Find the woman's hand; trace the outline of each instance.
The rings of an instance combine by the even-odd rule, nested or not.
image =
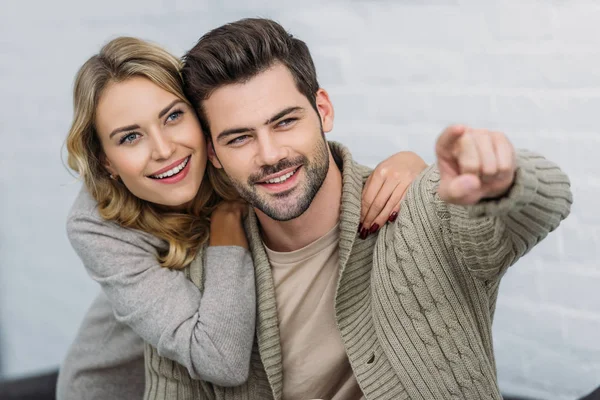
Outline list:
[[[404,151],[395,154],[379,164],[372,173],[367,180],[362,194],[361,215],[359,230],[360,238],[364,239],[371,233],[375,233],[386,221],[395,222],[400,208],[400,203],[409,185],[428,165],[415,152]]]
[[[209,246],[239,246],[248,249],[248,243],[243,226],[243,218],[248,214],[248,207],[247,203],[240,201],[224,201],[217,206],[211,215],[211,222]]]

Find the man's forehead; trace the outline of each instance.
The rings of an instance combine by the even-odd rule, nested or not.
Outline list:
[[[259,74],[245,82],[226,85],[214,91],[204,103],[205,114],[212,128],[225,129],[228,128],[220,125],[261,124],[285,108],[294,107],[304,107],[304,96],[300,93],[290,72],[284,65],[273,67]],[[221,126],[216,128],[215,124]]]
[[[298,92],[293,76],[287,67],[282,64],[276,64],[271,67],[263,71],[244,81],[225,85],[218,88],[211,94],[208,100],[219,98],[221,101],[225,97],[233,96],[235,98],[242,96],[246,96],[263,97],[268,94],[279,94],[285,92]]]

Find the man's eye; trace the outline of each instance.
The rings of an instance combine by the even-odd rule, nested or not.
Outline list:
[[[276,125],[279,127],[285,127],[290,125],[294,123],[297,119],[295,118],[288,118],[281,121]]]
[[[239,136],[226,143],[229,145],[234,145],[243,143],[248,137],[248,135],[241,135],[243,136]]]
[[[138,138],[139,134],[136,132],[130,132],[122,137],[120,140],[119,144],[128,144],[132,143]]]

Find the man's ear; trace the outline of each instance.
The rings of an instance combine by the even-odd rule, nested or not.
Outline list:
[[[217,156],[211,139],[210,141],[209,139],[207,148],[208,152],[208,157],[213,166],[218,169],[222,169],[223,168]]]
[[[323,129],[324,132],[329,132],[333,129],[334,115],[334,109],[328,94],[326,90],[320,87],[316,94],[315,102],[320,116]]]

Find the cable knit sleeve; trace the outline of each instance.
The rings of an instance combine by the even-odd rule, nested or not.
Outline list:
[[[436,193],[434,199],[438,215],[449,229],[455,251],[474,275],[482,279],[488,280],[500,275],[552,231],[557,228],[560,222],[568,216],[572,202],[569,178],[555,164],[534,153],[520,150],[517,154],[517,169],[515,183],[504,196],[498,199],[484,201],[472,206],[450,205],[440,200]],[[439,173],[433,173],[430,177],[436,188],[439,181]]]

